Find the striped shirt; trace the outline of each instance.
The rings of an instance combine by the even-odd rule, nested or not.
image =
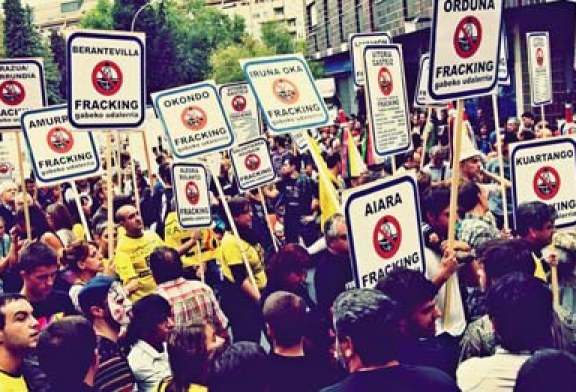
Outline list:
[[[100,358],[98,370],[96,374],[94,386],[95,390],[102,392],[129,392],[133,390],[135,383],[135,379],[129,366],[126,356],[122,353],[118,344],[107,338],[102,336],[98,336],[98,351]]]
[[[192,320],[203,320],[212,324],[218,333],[226,329],[229,321],[221,309],[211,288],[202,282],[185,279],[181,277],[177,279],[162,283],[158,285],[157,293],[167,299],[171,305],[174,315],[176,325],[185,325]]]

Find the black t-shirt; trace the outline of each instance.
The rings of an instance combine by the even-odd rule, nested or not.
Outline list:
[[[351,262],[348,254],[338,255],[331,253],[327,248],[315,256],[317,264],[314,281],[319,312],[325,318],[330,320],[330,309],[334,301],[338,295],[347,289],[347,285],[353,281]]]
[[[370,392],[374,391],[415,392],[433,391],[436,392],[456,392],[460,391],[454,380],[441,371],[433,368],[409,366],[410,365],[400,365],[392,367],[379,369],[368,371],[358,371],[351,374],[345,379],[339,383],[327,388],[322,389],[321,392],[342,392],[355,391]]]
[[[311,212],[311,203],[314,196],[314,183],[311,179],[304,175],[299,175],[297,178],[285,177],[276,185],[281,195],[280,200],[281,204],[285,206],[285,218],[294,218],[299,220],[301,216],[309,215]]]
[[[317,362],[306,356],[292,357],[281,356],[272,352],[269,355],[269,364],[268,366],[270,386],[270,392],[308,392],[317,391],[327,383],[322,382],[326,379],[326,369],[322,369]]]
[[[71,300],[68,294],[55,290],[45,299],[38,302],[32,302],[33,312],[34,317],[38,320],[41,331],[52,322],[65,316],[76,315],[77,313]]]

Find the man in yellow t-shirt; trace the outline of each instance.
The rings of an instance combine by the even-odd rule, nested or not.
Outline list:
[[[0,390],[4,392],[27,392],[28,388],[21,373],[21,365],[24,357],[28,351],[36,347],[38,340],[40,330],[38,321],[33,317],[33,308],[26,298],[20,294],[2,294],[0,297],[0,333],[2,337],[0,341]]]
[[[143,220],[134,206],[126,205],[118,209],[116,214],[116,218],[125,231],[125,235],[119,237],[114,262],[116,268],[116,272],[122,281],[131,301],[135,302],[141,298],[156,291],[156,285],[151,274],[147,259],[148,257],[156,247],[165,245],[161,238],[155,233],[144,229]]]
[[[168,212],[164,225],[165,229],[164,237],[166,245],[177,250],[180,255],[187,277],[195,274],[198,267],[202,264],[203,269],[208,261],[217,259],[217,249],[219,246],[219,241],[215,232],[211,229],[192,230],[180,228],[178,221],[176,211]],[[197,253],[198,247],[198,241],[200,244],[200,258]]]

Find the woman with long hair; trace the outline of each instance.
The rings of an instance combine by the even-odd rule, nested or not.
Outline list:
[[[223,344],[224,340],[215,334],[215,330],[210,324],[200,320],[195,320],[188,325],[175,328],[174,330],[169,333],[167,341],[167,348],[172,376],[162,380],[157,389],[157,392],[202,392],[207,391],[206,385],[207,381],[207,372],[209,361],[209,356],[215,349]]]
[[[78,300],[78,296],[84,285],[99,273],[104,271],[103,257],[99,250],[98,246],[95,242],[79,241],[75,241],[62,251],[61,264],[76,276],[69,291],[69,295],[76,308],[81,311]]]
[[[74,232],[72,231],[73,223],[71,215],[68,209],[65,205],[58,203],[54,203],[46,206],[46,215],[47,221],[51,229],[56,235],[64,247],[69,246],[76,238]]]

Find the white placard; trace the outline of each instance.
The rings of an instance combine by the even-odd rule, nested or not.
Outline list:
[[[5,129],[18,128],[20,125],[20,115],[26,111],[41,108],[46,105],[46,96],[43,66],[43,60],[34,58],[23,59],[0,59],[0,129]]]
[[[275,175],[271,160],[269,147],[265,138],[259,138],[254,140],[246,142],[234,147],[230,151],[231,155],[231,159],[238,182],[238,186],[241,191],[246,191],[266,184],[271,182],[275,179]]]
[[[540,201],[555,207],[558,214],[556,221],[556,227],[566,227],[576,224],[576,195],[574,191],[576,187],[576,142],[570,137],[557,137],[545,140],[516,143],[511,144],[511,174],[514,218],[519,205],[525,202]]]
[[[201,164],[183,163],[174,163],[172,166],[173,183],[176,206],[176,211],[180,227],[184,229],[189,229],[205,227],[209,227],[212,221],[210,206],[208,179],[206,169]]]
[[[269,130],[278,133],[299,130],[303,128],[320,127],[328,124],[330,119],[325,103],[318,91],[314,80],[303,56],[299,54],[293,54],[245,60],[239,60],[246,79],[248,80],[262,110]]]
[[[26,112],[21,116],[21,123],[25,141],[29,152],[32,166],[37,180],[44,184],[54,184],[89,177],[98,173],[100,169],[100,161],[97,147],[91,132],[81,132],[72,127],[68,118],[66,105],[59,105]]]
[[[100,129],[111,128],[135,128],[140,126],[145,118],[146,100],[145,51],[145,35],[141,33],[90,31],[74,31],[67,39],[68,112],[71,124],[77,128]]]
[[[218,88],[223,107],[228,118],[232,129],[235,135],[235,142],[238,144],[254,139],[261,135],[260,114],[256,99],[250,88],[248,83],[234,83],[222,85]]]
[[[433,100],[428,92],[428,82],[430,62],[430,58],[429,54],[424,54],[421,58],[419,71],[414,98],[414,107],[445,107],[448,103],[444,101],[439,101]]]
[[[348,234],[354,279],[358,288],[373,288],[379,279],[385,276],[395,268],[401,267],[425,271],[424,253],[424,245],[420,228],[421,222],[416,179],[410,175],[404,175],[393,179],[379,181],[345,192],[343,205]]]
[[[528,59],[531,97],[532,106],[540,106],[552,103],[552,83],[551,56],[549,38],[548,32],[533,32],[527,34],[526,38],[528,51]]]
[[[511,82],[510,78],[510,74],[508,66],[508,45],[507,41],[506,30],[503,24],[501,34],[501,39],[499,52],[498,73],[498,84],[502,86],[509,86]]]
[[[364,48],[368,45],[379,45],[390,44],[392,41],[391,36],[385,32],[378,32],[376,33],[356,33],[350,34],[349,39],[350,57],[352,61],[352,70],[355,84],[362,87],[365,83],[364,57]]]
[[[365,46],[366,89],[368,97],[368,104],[373,144],[376,155],[383,157],[400,153],[409,150],[411,146],[411,140],[410,136],[411,128],[408,110],[404,67],[403,62],[402,51],[399,45],[389,44],[391,45]]]
[[[431,63],[429,81],[429,91],[432,98],[439,100],[462,98],[491,94],[497,84],[501,21],[503,4],[503,0],[473,1],[437,0],[434,7],[433,24],[431,46]]]
[[[231,129],[215,85],[213,81],[206,81],[176,88],[152,94],[152,101],[165,132],[175,157],[182,159],[203,155],[229,148],[234,142],[234,135]]]

